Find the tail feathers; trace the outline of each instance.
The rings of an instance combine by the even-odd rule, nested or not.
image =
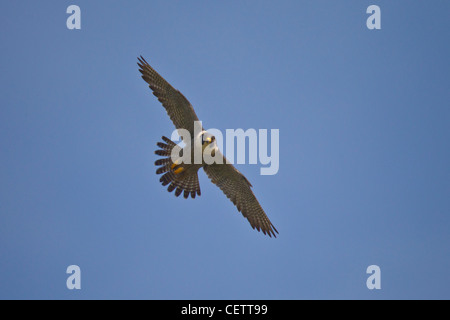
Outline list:
[[[167,158],[159,159],[155,161],[155,166],[160,166],[156,171],[157,174],[163,174],[160,179],[163,186],[168,185],[167,191],[171,192],[175,190],[175,196],[177,196],[184,192],[183,196],[187,199],[190,195],[193,199],[197,195],[201,196],[201,193],[198,178],[198,170],[186,170],[180,165],[174,165],[174,164],[171,158],[172,149],[175,147],[179,147],[169,139],[163,136],[162,139],[167,143],[158,142],[156,145],[162,149],[154,151],[156,154],[162,156],[167,156]]]
[[[158,141],[157,146],[162,149],[161,150],[157,150],[156,149],[155,154],[162,156],[169,156],[170,158],[173,148],[180,148],[176,151],[180,152],[181,150],[181,148],[167,137],[163,136],[162,139],[167,143],[159,142]],[[162,160],[166,160],[164,159],[159,159]]]

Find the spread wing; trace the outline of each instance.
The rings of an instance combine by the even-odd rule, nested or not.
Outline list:
[[[224,193],[236,206],[239,212],[241,212],[245,218],[247,218],[253,229],[261,230],[265,234],[276,237],[275,231],[277,234],[278,232],[267,216],[253,193],[251,189],[252,185],[250,183],[232,164],[228,163],[223,154],[223,164],[214,163],[203,167],[206,173],[213,183],[217,185]]]
[[[154,94],[163,105],[172,121],[177,129],[185,129],[189,131],[192,138],[194,134],[194,121],[199,121],[199,120],[192,106],[182,93],[174,88],[150,66],[142,56],[140,56],[138,64],[142,77],[149,85]]]

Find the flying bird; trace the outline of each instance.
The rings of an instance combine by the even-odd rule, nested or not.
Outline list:
[[[157,174],[163,174],[160,179],[163,186],[168,185],[168,192],[174,191],[177,197],[183,193],[184,198],[194,198],[201,195],[198,177],[198,169],[203,168],[210,180],[220,188],[249,222],[252,227],[274,238],[278,232],[265,213],[251,189],[252,185],[242,173],[229,163],[217,147],[214,136],[203,129],[195,136],[195,123],[199,120],[192,106],[182,93],[174,88],[149,65],[142,55],[138,60],[139,70],[143,78],[148,84],[153,93],[163,105],[176,128],[187,130],[192,138],[183,149],[170,139],[164,136],[162,138],[164,142],[158,142],[157,146],[161,149],[155,150],[156,154],[165,158],[158,159],[154,164],[159,167],[156,171]],[[222,160],[210,164],[206,163],[202,157],[201,163],[191,163],[187,161],[181,161],[181,155],[195,154],[193,146],[201,146],[202,151],[209,150],[213,156]],[[175,158],[173,154],[178,154],[180,158]]]

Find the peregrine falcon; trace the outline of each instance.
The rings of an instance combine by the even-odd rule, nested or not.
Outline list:
[[[192,106],[182,93],[174,88],[149,65],[142,55],[138,60],[139,70],[143,78],[148,84],[153,93],[163,105],[176,128],[187,130],[192,138],[190,145],[201,146],[202,152],[207,148],[211,149],[213,155],[224,160],[210,164],[202,160],[199,164],[175,160],[173,156],[174,152],[181,154],[194,152],[186,147],[182,148],[167,137],[162,136],[163,142],[156,143],[159,149],[154,152],[163,158],[156,160],[155,165],[159,167],[156,171],[157,174],[163,174],[160,179],[163,186],[168,185],[168,192],[175,190],[176,197],[183,193],[184,198],[200,196],[201,194],[198,178],[198,169],[203,168],[210,180],[220,188],[249,222],[252,227],[274,238],[278,232],[265,213],[251,189],[252,185],[245,176],[241,173],[230,163],[226,159],[217,147],[214,136],[203,129],[197,137],[195,136],[194,123],[198,123],[198,118]],[[193,141],[197,139],[201,142]]]

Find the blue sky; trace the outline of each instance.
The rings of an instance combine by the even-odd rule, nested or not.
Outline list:
[[[437,299],[450,299],[450,164],[450,91],[449,2],[377,1],[123,1],[10,1],[0,4],[1,83],[0,134],[0,299]],[[280,234],[275,240],[254,231],[223,193],[200,172],[202,196],[193,200],[176,198],[160,185],[154,167],[156,143],[162,135],[170,135],[174,128],[166,113],[140,76],[136,62],[139,54],[189,99],[206,128],[280,129],[280,170],[275,176],[260,176],[260,165],[237,165],[252,183],[255,194]],[[81,7],[81,30],[66,29],[66,8],[73,3]],[[381,7],[381,31],[366,28],[367,7],[373,3]],[[66,267],[77,264],[81,270],[81,290],[66,289]],[[381,270],[381,290],[368,290],[366,268],[377,264]]]

